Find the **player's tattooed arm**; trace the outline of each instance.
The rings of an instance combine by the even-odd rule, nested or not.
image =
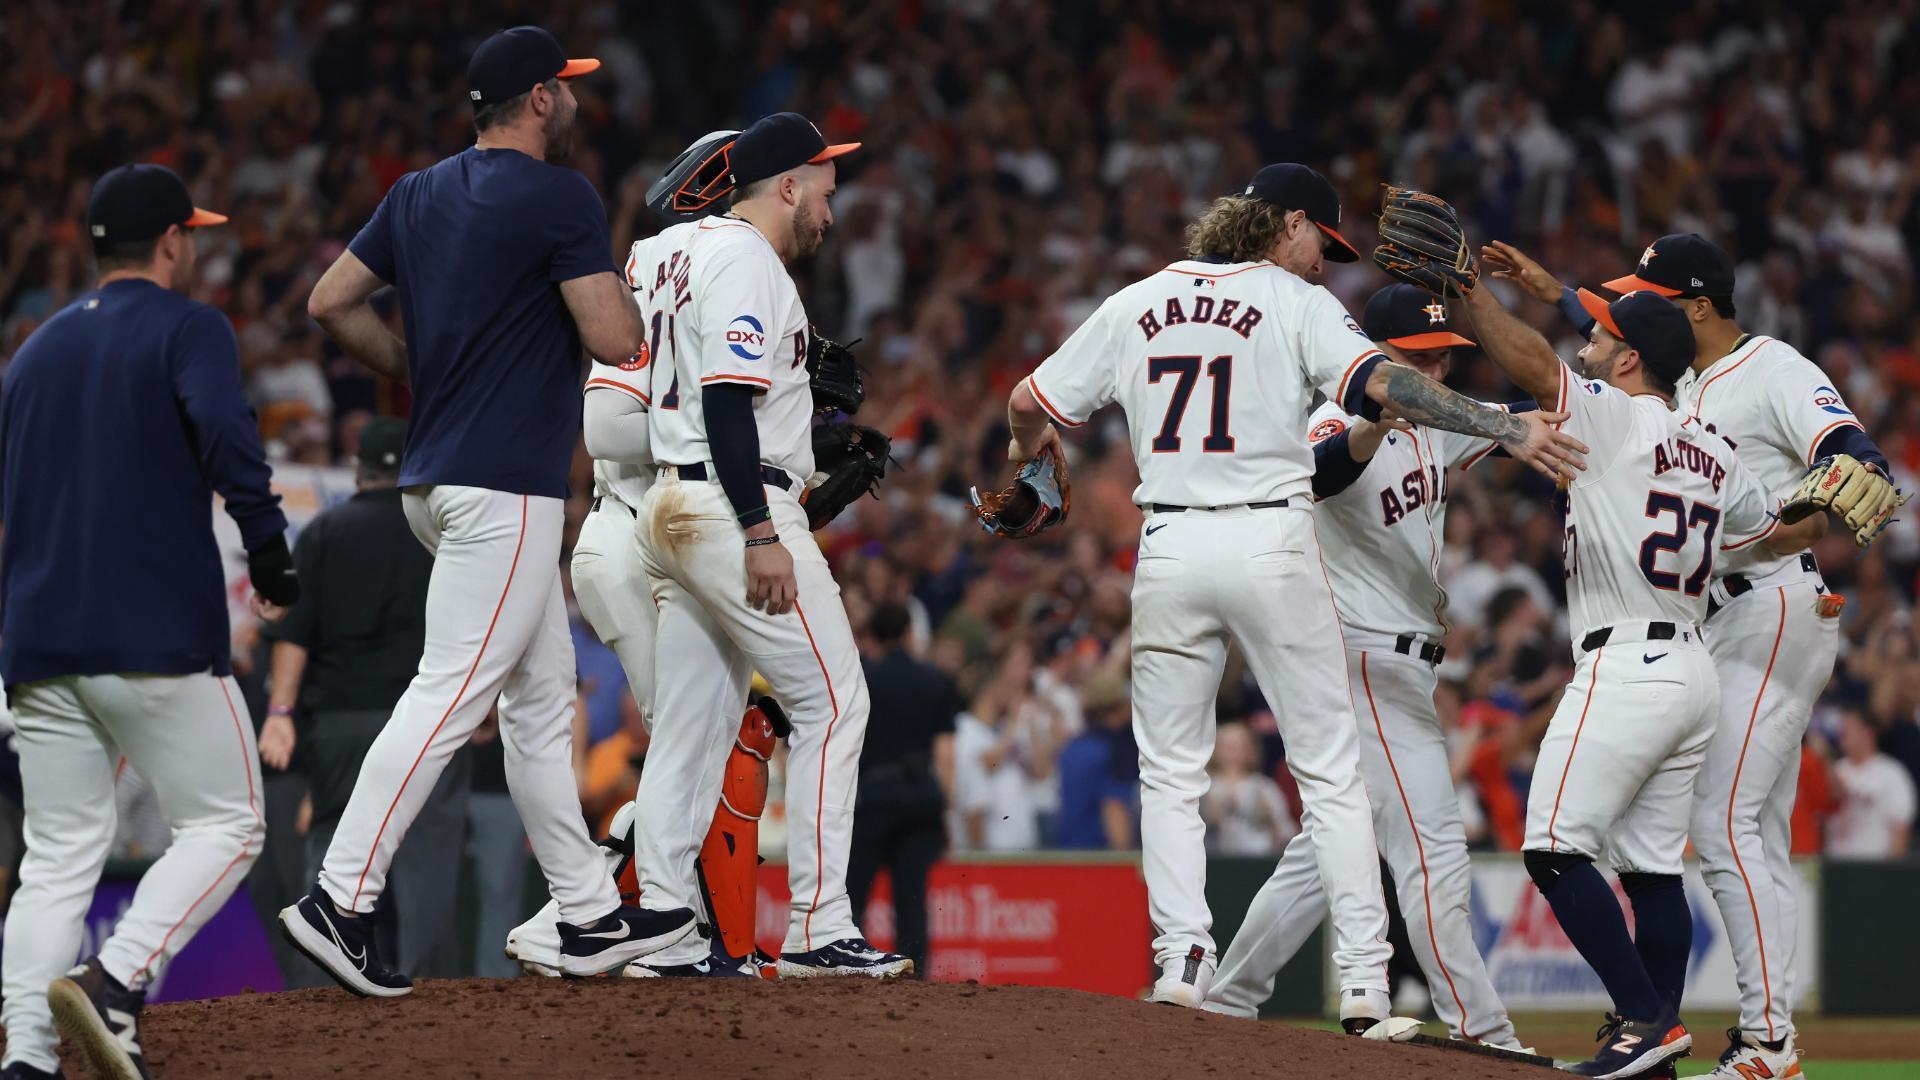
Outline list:
[[[1389,362],[1377,364],[1368,379],[1367,395],[1409,421],[1492,440],[1513,456],[1557,481],[1585,468],[1582,456],[1588,447],[1555,427],[1567,414],[1543,411],[1513,414],[1465,397],[1410,368]]]
[[[1467,298],[1466,307],[1483,351],[1520,387],[1542,404],[1558,402],[1562,383],[1562,361],[1542,335],[1507,311],[1491,290],[1476,289],[1474,295]]]

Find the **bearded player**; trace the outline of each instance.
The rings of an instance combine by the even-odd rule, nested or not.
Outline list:
[[[1364,420],[1328,400],[1311,417],[1316,525],[1321,528],[1359,726],[1360,770],[1372,804],[1375,833],[1392,874],[1413,950],[1431,988],[1434,1009],[1455,1037],[1523,1051],[1474,940],[1469,907],[1471,869],[1443,732],[1434,704],[1436,669],[1445,656],[1446,596],[1437,579],[1445,531],[1448,470],[1473,465],[1497,448],[1494,441],[1416,425]],[[1275,976],[1326,915],[1326,898],[1314,868],[1316,839],[1306,831],[1292,841],[1271,878],[1255,897],[1239,932],[1226,951],[1206,1009],[1251,1018],[1273,990]],[[1446,306],[1419,288],[1400,282],[1375,292],[1364,309],[1362,328],[1383,354],[1438,382],[1450,371],[1453,347],[1474,344],[1453,330]]]
[[[1801,742],[1815,702],[1831,676],[1838,646],[1841,597],[1827,591],[1811,552],[1782,555],[1756,548],[1719,562],[1711,588],[1709,648],[1723,688],[1717,731],[1696,787],[1691,836],[1729,937],[1740,993],[1740,1017],[1714,1075],[1735,1080],[1743,1074],[1785,1076],[1799,1073],[1792,1008],[1800,980],[1795,969],[1798,912],[1789,825],[1798,788]],[[1905,500],[1890,482],[1888,465],[1828,376],[1787,342],[1743,331],[1736,320],[1733,264],[1721,248],[1695,233],[1663,236],[1645,250],[1634,273],[1605,283],[1611,291],[1645,290],[1663,296],[1686,316],[1695,348],[1689,369],[1677,379],[1677,411],[1725,437],[1748,468],[1776,497],[1789,495],[1809,466],[1832,459],[1845,473],[1834,508],[1864,549]],[[1583,331],[1592,319],[1543,268],[1510,245],[1495,243],[1484,250],[1489,265],[1540,300],[1557,303]]]
[[[1339,198],[1323,176],[1300,164],[1261,169],[1242,193],[1217,200],[1189,230],[1189,256],[1113,295],[1012,393],[1010,459],[1051,459],[1058,453],[1056,423],[1076,428],[1107,403],[1122,405],[1142,480],[1133,497],[1145,513],[1133,594],[1132,679],[1134,730],[1140,747],[1143,851],[1158,975],[1152,1000],[1196,1008],[1205,1001],[1217,961],[1205,886],[1204,826],[1198,811],[1214,741],[1214,703],[1229,646],[1238,642],[1279,720],[1332,914],[1343,1026],[1381,1038],[1411,1034],[1412,1021],[1388,1022],[1386,920],[1370,811],[1359,777],[1357,738],[1337,615],[1322,564],[1310,501],[1313,459],[1305,438],[1311,389],[1318,386],[1351,413],[1377,417],[1382,403],[1411,420],[1491,439],[1548,474],[1577,466],[1579,444],[1550,430],[1551,415],[1515,416],[1461,397],[1413,370],[1387,360],[1325,289],[1309,283],[1327,260],[1355,262],[1358,253],[1338,234]]]

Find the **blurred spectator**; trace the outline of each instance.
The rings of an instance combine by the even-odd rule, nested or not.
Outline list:
[[[928,964],[927,878],[946,846],[945,807],[954,782],[954,727],[959,705],[950,681],[939,670],[911,655],[906,645],[911,619],[904,606],[890,602],[876,606],[861,641],[864,670],[873,709],[862,754],[847,877],[854,924],[863,926],[868,894],[877,871],[886,869],[892,888],[896,950],[915,959],[915,973],[924,978],[931,970]]]
[[[1217,730],[1215,751],[1210,766],[1210,788],[1201,800],[1200,811],[1207,828],[1206,843],[1209,851],[1227,855],[1277,856],[1300,828],[1276,782],[1256,770],[1258,759],[1251,733],[1243,723],[1224,723]]]
[[[1838,743],[1842,756],[1833,769],[1840,805],[1827,824],[1827,855],[1835,858],[1866,859],[1894,858],[1906,854],[1916,810],[1915,782],[1901,765],[1877,750],[1877,733],[1858,712],[1850,710],[1843,714]]]
[[[1133,738],[1126,684],[1116,674],[1106,674],[1087,684],[1085,705],[1092,725],[1068,743],[1060,754],[1061,802],[1057,846],[1067,849],[1130,849],[1137,846],[1138,802],[1138,750]]]
[[[1053,761],[1037,762],[1028,757],[1029,741],[1019,722],[1033,702],[1030,686],[1032,675],[1031,648],[1019,644],[969,709],[955,718],[953,810],[957,820],[956,847],[975,851],[1024,851],[1039,846],[1039,820],[1032,802],[1032,780],[1041,768],[1051,773]]]

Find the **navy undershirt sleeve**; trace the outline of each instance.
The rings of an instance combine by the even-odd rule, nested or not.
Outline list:
[[[1557,303],[1558,308],[1583,338],[1588,336],[1596,322],[1579,303],[1577,290],[1571,287],[1563,287],[1561,295]]]
[[[1372,373],[1378,365],[1387,362],[1384,354],[1375,354],[1362,361],[1348,381],[1344,399],[1339,403],[1346,412],[1370,421],[1380,419],[1381,407],[1366,394],[1366,386]]]
[[[753,411],[754,387],[730,383],[709,383],[702,388],[702,402],[709,446],[715,473],[742,527],[748,528],[771,517],[759,469],[760,446]]]
[[[1351,429],[1341,431],[1313,445],[1315,464],[1312,486],[1315,497],[1323,499],[1336,495],[1350,486],[1365,472],[1368,462],[1356,460],[1352,455],[1350,445]]]
[[[1822,439],[1815,451],[1815,460],[1840,454],[1847,454],[1880,470],[1883,475],[1891,476],[1889,461],[1861,428],[1849,424],[1835,429]]]

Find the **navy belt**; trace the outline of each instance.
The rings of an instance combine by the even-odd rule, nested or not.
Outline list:
[[[1678,632],[1676,625],[1670,622],[1654,622],[1647,624],[1646,641],[1670,640],[1676,637]],[[1583,652],[1590,652],[1603,646],[1608,642],[1615,627],[1609,626],[1592,631],[1582,639],[1581,648]]]
[[[793,478],[783,470],[763,464],[759,466],[759,474],[763,483],[789,492],[793,486]],[[675,466],[678,479],[694,481],[707,481],[710,476],[709,467],[704,463]]]
[[[1395,652],[1412,656],[1435,667],[1439,666],[1444,660],[1446,650],[1443,645],[1419,640],[1411,635],[1403,634],[1396,637]]]
[[[1243,505],[1250,509],[1286,508],[1289,504],[1288,498],[1279,500],[1267,501],[1244,504],[1228,504],[1224,506],[1192,507],[1182,505],[1153,503],[1146,508],[1152,513],[1173,513],[1194,510],[1210,511],[1228,508],[1237,508]]]
[[[1744,575],[1732,574],[1722,579],[1721,583],[1730,598],[1744,595],[1753,590],[1752,580]],[[1812,554],[1804,552],[1799,555],[1800,567],[1808,573],[1818,573],[1817,562]],[[1710,600],[1710,614],[1718,610],[1720,605]]]

